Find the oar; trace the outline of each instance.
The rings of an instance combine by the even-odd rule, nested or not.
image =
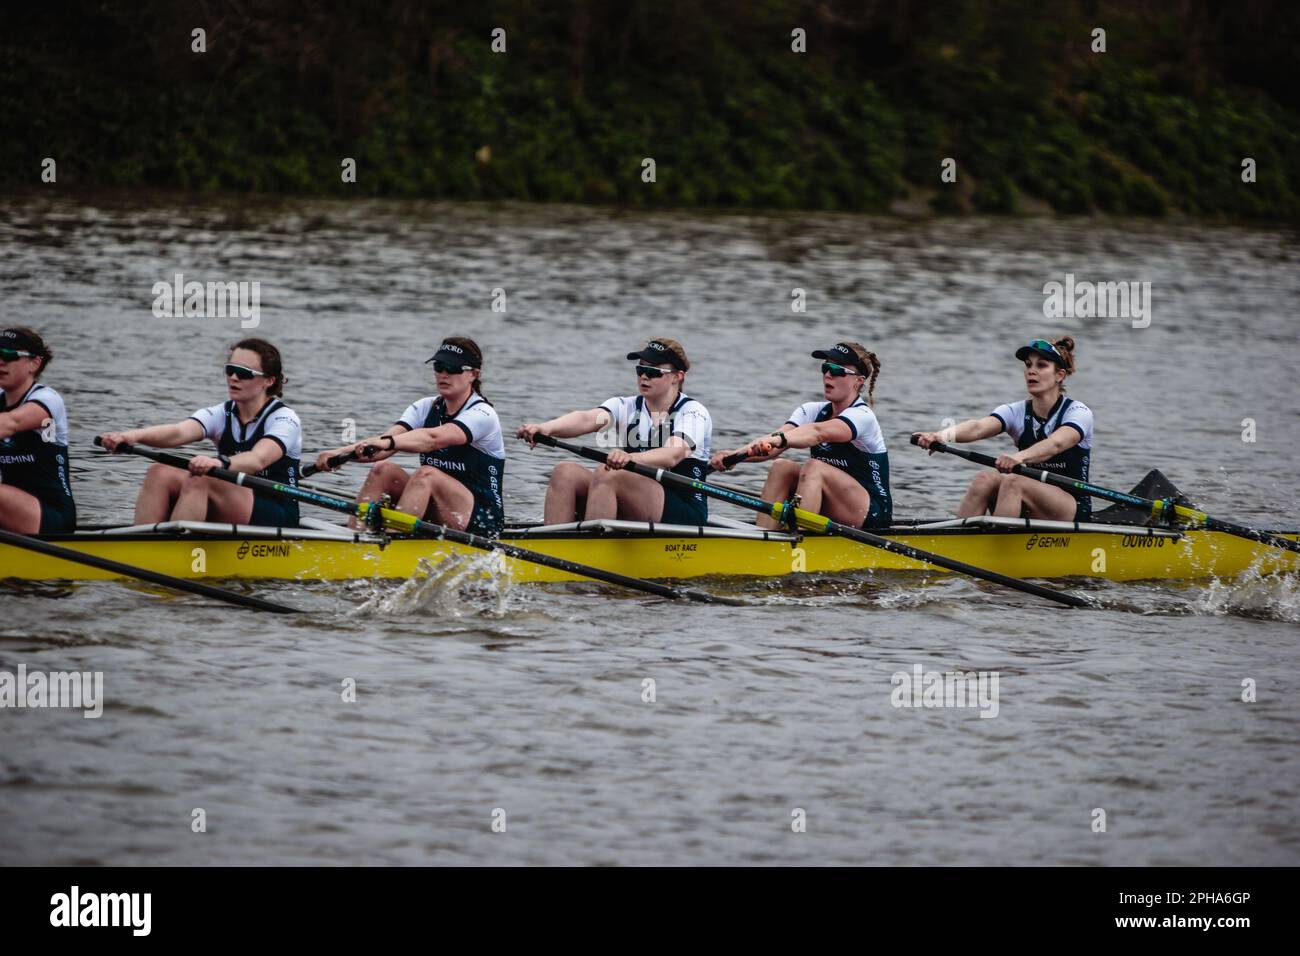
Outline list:
[[[736,465],[747,460],[749,456],[745,450],[741,450],[723,458],[722,461],[724,468],[723,470],[729,470]]]
[[[198,582],[181,579],[143,568],[65,548],[34,538],[0,529],[0,541],[16,547],[118,574],[161,585],[180,591],[201,595],[244,607],[280,613],[298,613],[299,609],[278,604]]]
[[[331,471],[340,466],[356,459],[356,448],[350,451],[346,451],[342,454],[329,459],[329,466]],[[304,464],[303,469],[303,477],[310,477],[321,469],[312,464]]]
[[[1168,523],[1174,521],[1193,527],[1222,532],[1294,552],[1300,553],[1300,542],[1268,532],[1247,527],[1213,517],[1202,511],[1167,499],[1148,499],[1102,487],[1024,465],[1018,465],[1011,469],[1014,473],[1071,491],[1084,493],[1097,498],[1138,507],[1147,511],[1158,521]],[[957,448],[941,442],[933,442],[929,450],[952,455],[983,465],[996,467],[996,458],[982,453]],[[915,434],[911,440],[913,444],[918,444]]]
[[[1092,607],[1091,603],[1080,597],[978,567],[836,522],[822,515],[794,507],[789,502],[771,503],[738,490],[715,485],[635,462],[628,462],[623,469],[668,484],[678,485],[770,516],[784,524],[791,517],[800,528],[839,536],[949,570],[965,574],[1073,607]],[[606,462],[608,453],[595,449],[576,445],[540,433],[535,436],[536,442],[565,450],[594,461]]]
[[[749,602],[718,596],[688,588],[675,588],[525,549],[497,539],[491,539],[419,519],[404,512],[382,506],[376,502],[354,502],[336,496],[286,485],[256,476],[214,467],[207,476],[282,497],[302,501],[342,513],[355,515],[365,523],[375,514],[389,527],[419,536],[444,539],[483,551],[498,551],[514,558],[568,572],[573,574],[666,598],[745,607]],[[179,468],[188,468],[189,458],[123,443],[117,446],[117,451],[133,454]]]
[[[346,451],[342,454],[329,459],[329,466],[331,471],[340,466],[356,459],[356,448],[350,451]],[[303,477],[310,477],[321,469],[312,464],[304,464],[303,469]]]

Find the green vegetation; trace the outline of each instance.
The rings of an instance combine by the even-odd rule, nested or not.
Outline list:
[[[1035,199],[1063,211],[1300,220],[1300,111],[1286,37],[1300,29],[1300,6],[1265,2],[1223,12],[1212,0],[1170,6],[1017,0],[895,0],[866,6],[837,0],[718,0],[507,2],[477,7],[444,2],[318,3],[211,4],[190,11],[164,0],[102,0],[9,15],[0,40],[0,95],[7,133],[0,140],[0,187],[37,187],[43,157],[55,157],[65,187],[144,186],[265,192],[619,203],[634,206],[720,206],[882,211],[906,196],[940,211],[1014,212]],[[957,161],[958,183],[939,181],[944,157]],[[1242,183],[1242,158],[1256,159],[1258,182]],[[791,52],[791,29],[806,30],[807,53]],[[1105,28],[1108,53],[1091,52],[1093,28]],[[357,161],[356,183],[340,181],[344,156]],[[191,52],[193,28],[206,29],[207,53]],[[641,181],[643,157],[655,158],[657,182]],[[495,27],[506,30],[507,53],[489,48]]]

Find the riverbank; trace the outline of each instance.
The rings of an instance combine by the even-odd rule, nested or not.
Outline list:
[[[616,11],[577,2],[558,13],[513,3],[453,17],[397,3],[363,13],[302,11],[271,3],[255,22],[217,14],[200,27],[165,3],[126,4],[82,4],[84,16],[25,13],[0,40],[0,87],[14,131],[0,143],[0,188],[41,185],[45,159],[55,160],[56,184],[317,195],[609,203],[634,207],[735,207],[928,214],[1057,212],[1300,221],[1300,109],[1274,73],[1284,58],[1270,38],[1277,24],[1261,15],[1224,35],[1208,4],[1170,13],[1063,4],[1049,12],[970,2],[912,11],[905,3],[853,18],[833,5],[720,5],[701,21],[688,3],[630,4]],[[1105,24],[1108,52],[1094,52],[1097,23]]]

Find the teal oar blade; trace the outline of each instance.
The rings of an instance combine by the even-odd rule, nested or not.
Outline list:
[[[698,491],[715,498],[761,513],[768,514],[782,523],[792,518],[802,528],[838,536],[952,571],[964,574],[1073,607],[1091,607],[1092,603],[1081,597],[978,567],[836,522],[822,515],[796,508],[787,503],[770,503],[741,491],[685,477],[666,470],[629,462],[624,469],[660,482]],[[534,439],[538,443],[562,449],[593,461],[606,462],[608,453],[599,450],[577,445],[543,434],[537,434]]]
[[[483,551],[497,551],[517,559],[665,598],[748,607],[749,602],[714,595],[691,588],[676,588],[525,549],[509,543],[425,521],[409,514],[373,503],[358,503],[322,492],[286,485],[252,475],[215,467],[207,473],[209,477],[358,517],[364,521],[374,512],[391,528],[423,537],[444,539]],[[117,450],[183,469],[188,467],[189,458],[122,443]]]
[[[1142,509],[1158,522],[1167,523],[1177,522],[1188,526],[1218,531],[1300,554],[1300,542],[1266,531],[1255,529],[1214,517],[1202,511],[1167,498],[1151,499],[1117,491],[1024,465],[1018,465],[1011,469],[1013,473],[1074,492]],[[969,450],[957,448],[942,442],[933,442],[928,449],[990,467],[996,467],[996,457]],[[914,445],[919,444],[914,434],[911,440]]]

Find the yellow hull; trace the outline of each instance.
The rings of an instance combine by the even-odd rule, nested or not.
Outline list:
[[[1300,556],[1218,532],[1190,531],[1178,538],[1084,532],[992,531],[967,529],[890,532],[890,538],[961,561],[1020,578],[1096,577],[1117,581],[1233,577],[1252,567],[1262,573],[1300,570]],[[473,549],[429,539],[335,540],[214,535],[122,534],[50,537],[46,540],[64,547],[178,577],[196,579],[241,578],[303,580],[331,580],[410,577],[422,558],[435,564],[450,554],[478,554]],[[678,579],[718,575],[774,576],[800,572],[835,572],[861,570],[925,570],[927,565],[840,538],[811,536],[796,541],[748,537],[578,533],[507,537],[527,549],[636,577]],[[0,544],[0,578],[93,580],[115,578],[115,574]],[[506,563],[516,580],[538,582],[582,581],[578,576],[509,558]]]

